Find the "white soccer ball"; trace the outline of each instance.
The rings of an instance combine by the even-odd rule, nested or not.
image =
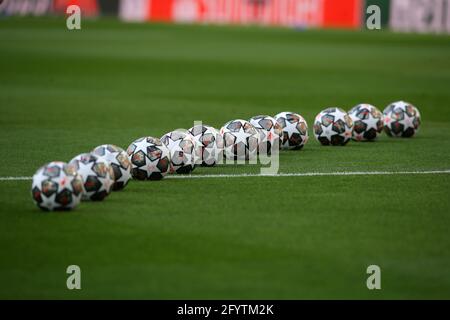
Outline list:
[[[187,174],[193,171],[195,166],[196,157],[195,152],[196,152],[194,139],[187,130],[183,129],[179,129],[167,133],[161,137],[161,141],[168,149],[170,153],[170,172],[172,173]]]
[[[189,132],[193,138],[196,145],[196,158],[196,164],[200,164],[203,166],[213,166],[221,162],[223,158],[223,151],[224,147],[223,138],[219,131],[213,127],[205,125],[197,125],[189,129]]]
[[[275,116],[276,121],[280,124],[282,131],[282,143],[281,145],[282,149],[286,149],[297,150],[303,148],[308,141],[309,137],[308,130],[308,126],[306,120],[299,114],[292,112],[281,112]]]
[[[348,143],[348,142],[352,137],[353,126],[353,122],[350,116],[344,110],[335,107],[331,107],[324,110],[317,115],[315,119],[314,126],[314,133],[317,140],[323,145],[340,145],[342,146]]]
[[[258,149],[259,152],[265,154],[271,154],[273,148],[277,150],[282,146],[283,133],[282,128],[275,118],[265,115],[260,115],[258,116],[252,117],[249,121],[257,130],[259,134]]]
[[[167,147],[159,139],[151,137],[142,137],[131,143],[127,150],[127,152],[132,164],[132,177],[139,180],[160,180],[168,173],[170,166],[170,153]]]
[[[73,158],[70,162],[71,165],[74,165],[77,171],[81,176],[83,180],[83,189],[82,200],[102,201],[105,198],[111,193],[114,182],[114,173],[112,168],[107,160],[96,156],[90,153],[84,153]]]
[[[371,141],[377,138],[377,137],[381,132],[383,128],[383,114],[375,106],[368,104],[359,104],[351,109],[348,113],[351,118],[353,122],[353,131],[352,136],[353,140],[358,141]]]
[[[114,172],[114,179],[113,190],[116,191],[124,189],[132,177],[131,172],[132,165],[125,150],[115,145],[109,144],[97,146],[92,152],[93,154],[108,161],[112,168]]]
[[[259,134],[255,127],[248,121],[238,119],[227,122],[221,129],[219,133],[223,136],[224,144],[224,153],[226,158],[232,160],[251,160],[256,158],[259,138]]]
[[[413,105],[407,102],[402,101],[398,101],[391,104],[383,110],[384,118],[384,127],[385,131],[389,136],[394,137],[411,137],[415,135],[418,131],[421,123],[421,116],[419,110]]]
[[[32,191],[32,197],[36,205],[41,209],[46,211],[61,210],[70,210],[76,207],[80,202],[83,191],[83,183],[82,178],[77,172],[75,166],[62,162],[50,162],[37,170],[33,177],[31,193]]]

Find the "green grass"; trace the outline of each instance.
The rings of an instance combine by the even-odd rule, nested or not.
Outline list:
[[[0,298],[294,298],[450,298],[450,175],[430,175],[289,177],[251,177],[227,179],[168,179],[158,182],[132,182],[124,192],[114,193],[102,203],[83,203],[71,213],[41,213],[30,200],[30,181],[0,181]],[[300,112],[311,125],[315,115],[326,106],[350,107],[364,101],[383,107],[394,100],[406,99],[421,109],[423,124],[418,136],[412,139],[391,139],[383,135],[376,143],[351,143],[344,147],[322,147],[312,138],[303,151],[281,153],[281,172],[388,171],[441,170],[450,168],[450,37],[396,34],[384,32],[306,31],[276,29],[122,24],[111,20],[83,21],[82,31],[68,32],[63,19],[0,19],[0,143],[3,152],[0,176],[31,176],[39,166],[52,160],[67,160],[102,143],[113,143],[125,147],[136,138],[146,135],[159,136],[175,128],[190,127],[195,119],[219,127],[228,120],[290,110]],[[67,291],[65,267],[75,263],[82,268],[82,291]],[[212,174],[258,172],[258,166],[223,166],[197,169],[193,174]],[[377,263],[382,269],[382,291],[369,291],[366,287],[366,266]]]

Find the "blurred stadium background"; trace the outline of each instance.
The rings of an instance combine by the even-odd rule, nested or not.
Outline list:
[[[81,8],[83,17],[116,16],[125,21],[152,21],[172,23],[231,24],[248,24],[269,25],[302,28],[337,28],[359,29],[364,28],[368,9],[372,5],[377,5],[381,10],[381,21],[383,27],[388,27],[396,31],[450,33],[450,0],[444,0],[268,0],[3,0],[0,5],[0,16],[17,15],[33,15],[64,14],[68,5],[77,5]]]

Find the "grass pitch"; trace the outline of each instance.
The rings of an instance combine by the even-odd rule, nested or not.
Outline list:
[[[188,179],[168,179],[158,182],[131,182],[124,192],[114,193],[102,203],[84,203],[70,213],[41,213],[30,200],[30,181],[0,181],[0,298],[209,298],[265,298],[269,299],[334,298],[450,298],[450,178],[449,174],[417,175],[386,176],[256,177]],[[375,143],[350,143],[344,147],[322,147],[312,138],[303,151],[281,152],[281,173],[353,171],[417,171],[450,169],[450,42],[448,36],[401,35],[382,32],[308,31],[250,28],[121,24],[112,20],[83,21],[82,31],[67,32],[64,19],[9,19],[0,21],[0,143],[3,151],[0,177],[31,176],[39,166],[52,160],[67,160],[100,144],[112,143],[125,147],[136,138],[146,135],[159,136],[172,129],[192,126],[194,119],[220,128],[227,120],[291,110],[302,114],[311,126],[315,115],[326,106],[340,106],[348,110],[357,103],[368,102],[382,109],[390,102],[403,99],[418,105],[424,121],[418,136],[412,139],[390,139],[384,135]],[[224,166],[196,169],[193,175],[257,173],[259,166]],[[375,263],[382,269],[382,291],[369,291],[366,287],[366,268]],[[66,268],[75,263],[82,269],[82,291],[66,289]]]

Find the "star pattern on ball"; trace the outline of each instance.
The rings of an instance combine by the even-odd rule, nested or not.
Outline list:
[[[404,116],[403,120],[400,120],[399,123],[401,123],[406,127],[404,128],[409,128],[409,127],[413,128],[414,127],[413,120],[414,122],[414,117],[410,117],[406,112],[404,112]]]
[[[193,127],[188,130],[191,135],[194,142],[195,149],[194,156],[194,163],[197,165],[209,166],[213,166],[220,161],[223,156],[223,139],[221,135],[218,130],[213,127],[206,125],[198,125]],[[208,137],[207,141],[204,141],[205,137]]]
[[[121,190],[127,185],[131,178],[131,170],[132,166],[127,154],[123,149],[115,145],[111,145],[105,144],[106,145],[101,145],[95,148],[92,153],[98,157],[105,160],[110,164],[113,169],[114,175],[113,190]]]
[[[285,149],[292,150],[301,149],[307,143],[308,139],[308,126],[306,121],[300,114],[288,111],[290,112],[282,112],[274,116],[279,126],[280,136],[280,148]]]
[[[152,160],[146,156],[145,157],[145,166],[148,172],[161,172],[161,171],[157,166],[159,162],[159,159]]]
[[[170,171],[183,174],[188,173],[194,170],[194,165],[199,162],[200,162],[197,158],[197,153],[201,158],[202,146],[200,143],[195,143],[196,139],[187,129],[182,131],[173,131],[164,135],[161,139],[166,147],[168,148],[170,155]],[[175,140],[173,137],[175,134]]]
[[[291,122],[287,120],[286,121],[286,125],[284,129],[283,127],[283,131],[287,132],[288,134],[288,138],[291,138],[293,134],[297,132],[297,122]]]
[[[368,130],[373,129],[376,131],[378,130],[378,128],[377,124],[380,119],[373,117],[373,116],[370,112],[369,117],[370,118],[366,121],[365,122],[367,126],[366,131],[370,131]]]
[[[333,130],[332,125],[326,126],[325,126],[322,124],[321,123],[323,133],[321,134],[326,136],[330,136],[332,135],[337,133]]]
[[[92,161],[78,161],[78,171],[83,179],[84,190],[83,195],[83,200],[102,200],[104,197],[104,195],[108,195],[114,182],[114,178],[112,175],[112,169],[107,161],[104,159],[94,156],[96,160]],[[107,169],[105,176],[102,176],[97,173],[94,168],[97,164],[102,164],[106,165]]]
[[[46,196],[42,191],[40,194],[42,201],[40,205],[50,210],[53,210],[57,207],[55,199],[56,195],[59,190],[56,190],[58,191],[54,193],[49,196]],[[49,179],[49,177],[43,174],[45,170],[41,170],[39,173],[34,176],[33,181],[32,188],[36,187],[39,189],[41,189],[42,182],[47,181],[45,180],[53,181],[53,179]]]
[[[348,114],[344,111],[338,108],[329,108],[319,113],[316,117],[315,122],[314,133],[316,138],[321,144],[326,145],[344,145],[351,139],[352,135],[352,127],[349,127],[346,120],[349,118]],[[325,119],[326,121],[324,125]]]
[[[133,152],[136,153],[138,151],[143,151],[145,155],[147,152],[148,143],[145,138],[141,141],[137,142],[134,143],[136,147],[135,151]]]
[[[40,188],[40,184],[45,180],[50,180],[50,181],[52,180],[48,178],[50,177],[44,175],[44,170],[40,170],[34,177],[32,186],[33,188],[36,187]]]
[[[41,168],[33,175],[32,189],[33,199],[38,206],[42,209],[53,211],[53,210],[68,209],[72,209],[79,204],[81,197],[81,192],[74,193],[74,189],[72,183],[75,179],[80,179],[79,175],[66,174],[65,170],[67,165],[66,163],[56,162],[52,162]],[[55,167],[55,166],[59,168],[59,174],[52,177],[44,174],[46,169]]]
[[[173,150],[174,148],[179,147],[179,144],[181,139],[175,140],[173,140],[171,136],[167,136],[167,140],[166,145],[169,150]]]
[[[41,194],[42,201],[41,205],[49,209],[49,210],[53,210],[57,207],[55,197],[56,199],[56,193],[55,193],[48,197],[43,194]]]
[[[108,173],[106,177],[98,177],[101,183],[101,187],[100,188],[97,192],[101,193],[99,192],[105,191],[108,193],[109,193],[111,188],[112,182],[112,180],[109,174]]]
[[[419,129],[420,123],[420,113],[418,109],[410,103],[403,101],[392,102],[388,107],[386,107],[383,112],[384,116],[384,127],[385,131],[389,136],[394,137],[404,137],[408,138],[414,136]]]
[[[247,145],[248,138],[254,135],[245,131],[243,125],[237,132],[233,132],[233,135],[236,137],[235,144],[243,143],[243,144]]]

